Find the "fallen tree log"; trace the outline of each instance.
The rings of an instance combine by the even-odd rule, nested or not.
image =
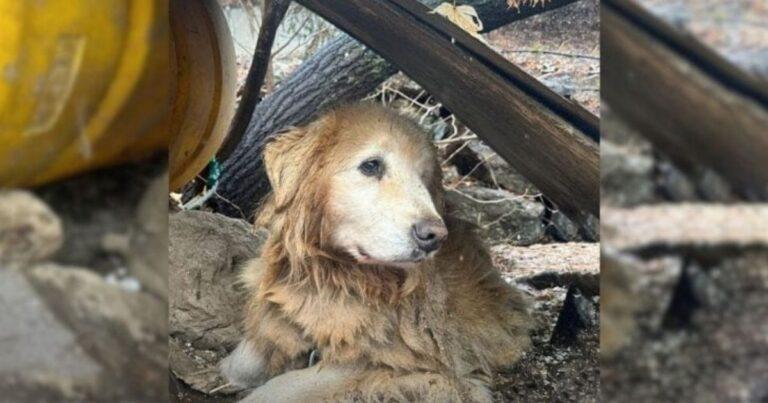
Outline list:
[[[261,158],[262,149],[268,137],[286,127],[305,123],[320,111],[336,104],[362,99],[388,78],[397,72],[396,67],[375,53],[347,35],[340,35],[332,40],[305,62],[272,93],[257,105],[241,142],[222,166],[222,177],[218,187],[218,196],[211,203],[216,211],[235,217],[250,217],[254,209],[270,189]],[[484,24],[485,31],[489,31],[515,21],[573,3],[577,0],[552,0],[543,5],[523,5],[519,9],[510,9],[505,0],[471,0],[464,3],[474,6]],[[442,0],[422,0],[423,4],[434,9]]]
[[[656,247],[668,247],[672,248],[689,247],[736,246],[742,247],[755,246],[768,247],[768,206],[756,203],[722,205],[714,204],[684,204],[651,205],[627,209],[621,208],[604,208],[602,222],[602,242],[609,247],[622,250],[635,250]]]
[[[708,166],[723,176],[744,199],[768,200],[768,87],[767,83],[745,73],[723,59],[692,37],[677,31],[632,2],[624,0],[603,0],[601,12],[603,66],[602,71],[602,95],[611,109],[684,169],[698,163]]]

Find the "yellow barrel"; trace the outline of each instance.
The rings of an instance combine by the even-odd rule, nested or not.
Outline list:
[[[223,14],[216,0],[171,0],[171,26],[173,34],[173,69],[177,82],[176,95],[173,107],[172,130],[175,134],[171,142],[170,151],[171,174],[170,179],[170,190],[178,189],[202,170],[221,145],[227,133],[234,114],[236,80],[234,46]]]
[[[177,52],[172,51],[168,1],[151,0],[56,0],[34,1],[0,0],[0,186],[33,186],[90,169],[141,158],[164,149],[178,136],[186,136],[185,144],[193,144],[198,152],[187,154],[188,159],[178,158],[172,162],[171,177],[179,178],[180,166],[201,168],[214,153],[229,122],[210,124],[211,116],[226,120],[227,114],[220,109],[233,107],[223,101],[215,102],[215,112],[171,107],[175,99],[190,104],[189,94],[199,94],[188,87],[204,87],[209,84],[203,80],[218,80],[218,88],[233,88],[234,75],[221,74],[234,69],[234,60],[211,52],[206,56],[217,61],[217,69],[188,83],[177,79],[175,68]],[[187,23],[198,25],[187,30],[173,30],[185,38],[176,38],[191,47],[190,31],[213,32],[213,37],[231,49],[231,40],[211,24],[199,19]],[[222,13],[213,0],[186,2],[206,4],[208,13]],[[217,95],[234,99],[234,91],[220,90]],[[186,13],[179,13],[182,22],[190,19]],[[182,64],[196,60],[178,60]]]

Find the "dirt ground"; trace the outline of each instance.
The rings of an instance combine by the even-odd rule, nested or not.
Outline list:
[[[559,94],[576,102],[594,114],[599,115],[600,105],[599,93],[600,89],[599,2],[588,0],[578,2],[554,11],[508,25],[485,35],[490,46],[510,61],[538,79]]]

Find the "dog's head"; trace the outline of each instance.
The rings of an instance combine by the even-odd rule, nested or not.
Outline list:
[[[408,267],[434,255],[447,235],[447,229],[441,217],[443,207],[440,169],[435,148],[424,131],[414,123],[385,108],[364,104],[341,108],[327,114],[306,126],[288,131],[267,145],[264,154],[266,169],[273,188],[273,194],[262,215],[262,222],[269,221],[283,232],[283,239],[311,253],[342,253],[359,263]]]

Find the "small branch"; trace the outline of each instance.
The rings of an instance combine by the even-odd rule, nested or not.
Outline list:
[[[476,164],[475,165],[470,171],[461,178],[459,180],[453,187],[454,189],[472,175],[479,167],[484,165],[491,156],[488,156]]]
[[[439,140],[435,141],[435,144],[439,146],[440,145],[448,144],[456,142],[475,140],[479,138],[475,135],[467,135],[469,136],[451,137],[443,140]]]
[[[272,53],[272,58],[274,58],[284,50],[289,45],[293,42],[293,41],[304,28],[307,24],[312,16],[308,14],[303,21],[299,25],[289,38],[285,42],[282,46],[273,52]]]
[[[181,210],[195,210],[201,208],[212,196],[216,194],[218,184],[215,185],[200,195],[196,196],[187,202],[181,205]]]
[[[231,154],[245,133],[256,105],[261,101],[261,89],[268,71],[272,53],[272,49],[278,28],[288,10],[291,0],[266,0],[263,18],[259,31],[259,35],[251,64],[242,92],[242,97],[234,118],[228,135],[218,154],[222,160]]]
[[[486,223],[484,224],[480,224],[481,229],[487,229],[499,223],[506,218],[518,213],[517,211],[513,210],[510,211],[500,216],[494,220]]]
[[[524,194],[513,197],[504,197],[496,199],[486,200],[478,199],[468,194],[457,189],[451,188],[447,188],[444,190],[456,193],[476,203],[483,204],[494,204],[501,203],[507,201],[517,200],[521,200],[528,196],[528,191],[526,190]]]
[[[448,163],[465,148],[469,145],[469,141],[467,141],[459,147],[451,154],[444,160],[443,160],[441,165],[446,167]]]
[[[219,386],[209,391],[208,394],[212,395],[228,387],[233,386],[231,383],[226,383],[224,384]]]

